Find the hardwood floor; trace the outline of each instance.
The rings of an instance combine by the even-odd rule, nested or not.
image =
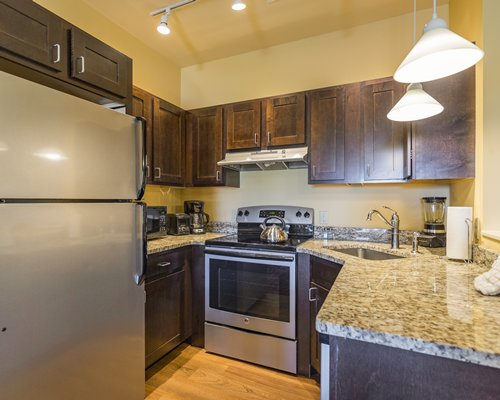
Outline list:
[[[263,399],[276,400],[319,400],[319,385],[313,380],[288,374],[223,357],[207,353],[202,349],[185,345],[181,345],[146,371],[146,400],[259,400]]]

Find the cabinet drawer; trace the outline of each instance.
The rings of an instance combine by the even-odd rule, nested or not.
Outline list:
[[[151,281],[176,272],[184,270],[186,261],[186,251],[182,249],[170,252],[164,252],[152,255],[148,257],[146,277],[146,281]]]
[[[130,97],[132,90],[132,60],[123,54],[104,43],[77,28],[71,27],[71,77],[107,91],[123,98]]]
[[[342,267],[342,265],[329,261],[318,258],[313,256],[311,259],[311,282],[315,283],[320,286],[326,289],[330,289],[332,286]]]

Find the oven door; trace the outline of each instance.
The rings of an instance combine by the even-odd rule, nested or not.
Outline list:
[[[296,338],[295,318],[296,258],[294,253],[268,252],[264,251],[218,248],[207,247],[205,251],[205,313],[206,321],[271,335],[292,339]]]

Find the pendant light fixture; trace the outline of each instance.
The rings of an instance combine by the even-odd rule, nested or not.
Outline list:
[[[394,121],[414,121],[428,118],[436,115],[442,112],[444,108],[439,102],[423,90],[423,87],[421,83],[410,83],[407,88],[405,95],[400,99],[387,115],[387,118]],[[414,38],[413,42],[416,43],[416,0],[414,0],[413,36]]]
[[[234,0],[232,5],[232,9],[235,11],[240,11],[245,9],[246,7],[246,5],[244,1],[242,0]]]
[[[157,27],[157,30],[160,34],[167,35],[171,33],[171,29],[168,25],[168,19],[171,14],[173,10],[189,4],[194,2],[197,0],[183,0],[176,3],[150,12],[150,16],[155,16],[163,14]]]
[[[434,0],[433,17],[425,26],[423,35],[410,52],[398,68],[394,75],[396,81],[408,83],[419,82],[425,82],[438,79],[455,74],[472,66],[481,60],[485,52],[471,42],[449,30],[446,21],[437,17],[436,4],[436,0]]]
[[[418,83],[413,83],[408,85],[406,93],[391,110],[387,115],[387,118],[394,121],[416,121],[434,116],[442,112],[444,108],[439,102],[423,90],[422,84]]]

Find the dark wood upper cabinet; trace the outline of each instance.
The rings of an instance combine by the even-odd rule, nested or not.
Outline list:
[[[153,183],[151,167],[153,160],[153,114],[152,110],[153,104],[153,95],[141,89],[134,86],[133,88],[132,107],[132,115],[144,118],[146,122],[146,144],[147,183]]]
[[[128,57],[75,27],[66,21],[30,0],[0,0],[0,70],[7,72],[38,83],[102,105],[125,106],[128,113],[132,112],[132,60]]]
[[[23,0],[0,0],[0,49],[13,55],[21,57],[23,62],[29,65],[42,66],[52,73],[62,72],[66,73],[67,65],[68,44],[61,19],[31,1]]]
[[[423,83],[424,90],[444,106],[444,111],[438,115],[421,121],[417,121],[412,124],[413,143],[413,179],[438,179],[469,178],[475,176],[475,68],[470,68],[462,72],[439,80]]]
[[[410,123],[392,122],[387,118],[387,114],[404,93],[404,86],[389,78],[362,83],[361,92],[361,121],[364,138],[364,181],[405,180],[411,176],[410,148],[411,144]]]
[[[129,97],[131,93],[131,88],[132,64],[131,59],[106,44],[73,26],[71,29],[71,76],[74,78],[103,89],[113,94],[123,97]]]
[[[224,110],[225,114],[226,138],[226,150],[238,150],[245,149],[260,148],[261,144],[261,109],[260,100],[250,101],[226,105]]]
[[[308,96],[309,108],[309,133],[310,137],[309,158],[309,182],[313,183],[325,181],[344,180],[345,176],[345,88],[339,85],[339,87],[311,92]]]
[[[191,149],[188,153],[188,162],[192,167],[192,180],[191,182],[193,186],[234,186],[239,187],[239,172],[226,169],[217,165],[217,162],[224,158],[223,107],[209,108],[191,111],[188,116],[187,123],[187,128]]]
[[[154,149],[153,153],[153,182],[161,184],[179,186],[184,185],[185,167],[185,143],[184,112],[183,110],[165,101],[155,97],[153,101],[153,145]]]
[[[306,112],[305,103],[305,93],[298,93],[289,95],[270,98],[263,101],[263,114],[264,128],[263,130],[265,137],[262,142],[262,147],[268,147],[298,145],[305,145],[306,141],[305,128],[305,116]]]

